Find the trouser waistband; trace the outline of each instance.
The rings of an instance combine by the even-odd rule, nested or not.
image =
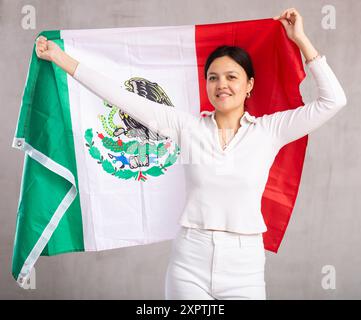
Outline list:
[[[190,239],[200,239],[203,241],[215,244],[221,244],[245,246],[264,246],[262,233],[254,234],[243,234],[225,231],[219,231],[195,228],[191,228],[182,226],[180,231],[183,237]]]

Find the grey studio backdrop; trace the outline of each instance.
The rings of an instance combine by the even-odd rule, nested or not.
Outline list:
[[[29,60],[36,35],[43,30],[151,26],[163,26],[212,23],[268,18],[279,14],[284,8],[295,7],[303,16],[306,33],[320,53],[324,54],[345,90],[348,101],[347,106],[327,123],[310,135],[299,193],[290,223],[278,254],[267,252],[266,271],[267,299],[361,299],[361,293],[361,187],[361,110],[360,103],[361,63],[359,57],[361,50],[361,21],[358,16],[361,11],[361,0],[337,1],[250,1],[232,0],[222,1],[200,0],[140,0],[136,1],[122,0],[81,0],[52,0],[24,1],[0,0],[0,34],[1,58],[0,62],[1,124],[1,160],[0,181],[1,185],[0,246],[0,299],[164,299],[164,280],[171,247],[171,241],[93,253],[73,253],[50,257],[40,257],[35,267],[35,282],[28,290],[21,289],[11,275],[11,262],[18,202],[22,173],[24,153],[10,147],[16,126],[23,89],[25,84]],[[305,103],[315,98],[317,93],[313,80],[306,68],[307,76],[300,88]],[[36,24],[29,29],[23,27],[26,11],[22,12],[27,4],[35,8]],[[334,28],[325,28],[321,20],[326,16],[325,8],[334,7],[336,16]]]

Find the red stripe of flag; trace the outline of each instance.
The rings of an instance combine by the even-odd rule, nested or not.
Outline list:
[[[301,56],[299,49],[287,36],[281,23],[272,19],[257,20],[201,25],[195,25],[195,37],[198,68],[200,100],[201,111],[214,109],[208,99],[206,91],[206,81],[204,77],[204,65],[209,54],[217,47],[223,45],[233,45],[242,47],[250,54],[255,72],[255,83],[250,100],[247,98],[246,110],[252,115],[259,117],[265,114],[271,114],[277,111],[292,109],[304,104],[299,89],[299,85],[305,77]],[[277,253],[279,247],[283,238],[293,210],[299,187],[307,143],[308,135],[283,147],[277,156],[270,170],[269,176],[262,199],[262,212],[268,231],[263,234],[265,249]]]

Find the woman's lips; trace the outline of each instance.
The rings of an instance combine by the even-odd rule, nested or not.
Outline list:
[[[216,95],[217,99],[224,100],[229,97],[231,96],[229,95],[219,95],[221,96],[217,96]]]

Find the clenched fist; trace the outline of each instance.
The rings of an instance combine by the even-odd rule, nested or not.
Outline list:
[[[53,61],[56,55],[60,53],[62,51],[60,47],[54,42],[50,40],[47,40],[47,38],[43,36],[39,36],[36,40],[36,46],[35,50],[38,57],[38,58],[49,61]]]

